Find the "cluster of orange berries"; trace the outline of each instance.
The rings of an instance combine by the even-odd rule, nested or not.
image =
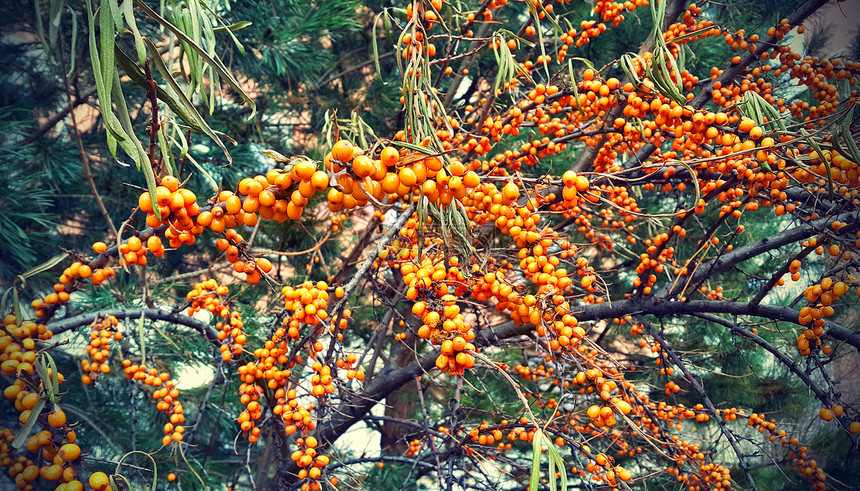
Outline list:
[[[813,481],[812,488],[816,491],[823,491],[826,487],[827,474],[821,468],[817,466],[817,462],[813,459],[809,459],[807,446],[802,446],[797,438],[789,438],[787,432],[781,429],[776,430],[776,421],[772,419],[767,420],[765,414],[759,414],[753,413],[748,417],[747,424],[750,426],[757,429],[759,433],[769,432],[769,441],[774,442],[779,439],[781,446],[790,449],[787,456],[789,460],[793,462],[798,471],[808,479]],[[860,424],[858,424],[858,430],[860,430]]]
[[[831,304],[835,302],[848,291],[848,286],[842,281],[835,281],[830,277],[824,277],[820,283],[808,286],[804,291],[804,295],[809,305],[802,307],[798,314],[798,323],[805,326],[809,326],[797,339],[797,347],[801,355],[806,356],[811,353],[810,342],[817,346],[821,346],[821,352],[826,355],[831,354],[831,347],[826,344],[822,346],[821,339],[824,333],[825,317],[831,317],[835,312]]]
[[[417,439],[414,439],[409,442],[409,445],[406,454],[407,456],[412,457],[418,456],[421,450],[422,446],[421,440]]]
[[[598,0],[593,9],[593,13],[600,15],[604,22],[612,22],[614,28],[625,19],[621,13],[625,11],[632,11],[637,7],[648,5],[648,0],[644,0],[619,2],[615,2],[611,0]]]
[[[373,199],[378,202],[385,198],[385,193],[393,193],[400,189],[400,181],[395,173],[389,172],[389,167],[394,167],[399,159],[399,153],[394,147],[387,147],[382,150],[378,159],[373,159],[369,156],[364,154],[362,148],[353,145],[349,140],[339,140],[324,158],[324,165],[335,177],[335,182],[329,190],[327,197],[331,211],[337,212],[344,208],[350,210],[358,206],[364,206]]]
[[[311,394],[315,397],[322,399],[327,394],[331,394],[335,391],[334,380],[331,371],[331,367],[318,362],[312,364],[311,369],[316,373],[311,376]]]
[[[365,377],[364,371],[357,367],[358,360],[354,354],[350,353],[344,358],[337,359],[336,366],[341,369],[346,369],[346,376],[348,380],[358,379],[359,381],[363,381]]]
[[[241,315],[237,312],[231,310],[225,302],[229,294],[229,287],[218,284],[213,278],[198,283],[186,295],[186,299],[191,302],[187,312],[190,317],[204,308],[214,316],[222,318],[215,324],[218,331],[217,337],[221,343],[219,348],[223,361],[230,361],[233,357],[241,354],[248,337],[243,332],[244,326]]]
[[[332,232],[336,232],[340,231],[342,227],[341,224],[350,216],[346,213],[339,213],[341,214],[336,214],[331,217],[331,228]]]
[[[479,426],[471,428],[468,434],[472,442],[482,445],[492,445],[497,442],[502,442],[504,438],[503,432],[497,428],[491,428],[487,421],[483,421]]]
[[[297,439],[296,443],[301,448],[291,453],[291,459],[296,462],[299,468],[298,478],[307,481],[302,484],[301,490],[304,491],[321,489],[320,479],[324,468],[329,462],[328,456],[324,455],[319,455],[316,450],[318,444],[317,439],[313,436],[306,437]],[[336,478],[332,478],[332,485],[336,484]]]
[[[322,281],[315,283],[306,280],[300,287],[284,286],[281,293],[284,297],[284,308],[292,314],[284,319],[284,325],[288,328],[287,335],[294,340],[298,340],[300,336],[300,328],[302,323],[315,327],[328,318],[327,310],[329,297],[327,282]]]
[[[119,262],[122,266],[136,265],[143,266],[147,265],[147,253],[152,252],[155,257],[163,257],[165,250],[161,238],[156,235],[152,235],[147,240],[145,244],[138,236],[133,236],[119,246],[118,250],[121,255]],[[169,229],[164,232],[167,237],[172,233]],[[194,243],[191,239],[188,243]]]
[[[184,409],[178,398],[179,392],[175,387],[175,382],[170,379],[170,375],[165,372],[160,372],[154,368],[147,369],[146,365],[142,364],[138,365],[125,358],[122,362],[125,375],[128,380],[139,382],[152,387],[156,387],[152,395],[153,399],[159,400],[156,406],[158,410],[164,412],[170,420],[163,427],[165,435],[162,439],[163,446],[169,445],[173,442],[182,442],[185,429],[181,424],[185,422]]]
[[[401,58],[406,59],[410,58],[415,54],[423,54],[426,50],[428,57],[434,57],[436,53],[436,46],[431,42],[425,40],[423,31],[417,30],[416,29],[414,37],[409,33],[404,34],[402,38],[402,43],[405,47],[401,53]]]
[[[562,192],[562,197],[567,205],[568,201],[572,205],[576,203],[577,192],[583,193],[589,189],[590,184],[587,178],[581,175],[577,175],[576,172],[568,170],[562,176],[562,181],[564,185]]]
[[[449,339],[444,340],[440,347],[440,354],[436,360],[436,366],[439,370],[462,375],[465,369],[468,369],[474,366],[474,358],[468,351],[475,351],[475,346],[471,343],[467,342],[463,336],[457,336],[453,340]]]
[[[629,481],[632,477],[631,473],[621,466],[613,466],[614,462],[611,457],[601,453],[594,455],[594,460],[587,463],[586,470],[593,474],[592,479],[597,482],[604,482],[611,486],[617,486],[619,479],[623,481]],[[605,472],[601,472],[601,470],[608,468]]]
[[[35,317],[44,317],[47,308],[56,308],[68,302],[70,298],[70,294],[75,288],[76,284],[82,280],[89,279],[94,286],[101,284],[105,280],[114,276],[115,272],[112,267],[108,266],[94,270],[87,264],[77,261],[63,271],[53,288],[54,292],[47,295],[42,299],[36,299],[31,302]],[[93,247],[97,253],[103,252],[108,248],[103,242],[96,242]]]
[[[140,211],[147,213],[146,223],[149,227],[156,228],[164,224],[168,225],[165,236],[169,241],[170,247],[177,248],[184,244],[193,244],[196,236],[202,233],[203,228],[195,224],[194,218],[201,212],[195,193],[185,188],[180,189],[180,181],[175,177],[167,174],[161,178],[160,185],[156,187],[155,201],[160,217],[156,213],[153,203],[152,197],[149,192],[142,193],[138,201]],[[153,253],[161,248],[154,247]],[[133,252],[130,247],[128,252]]]
[[[237,371],[243,383],[239,386],[240,402],[247,407],[239,416],[237,420],[241,428],[248,436],[249,442],[253,443],[258,440],[261,430],[256,425],[256,421],[260,419],[264,407],[258,401],[260,396],[263,392],[263,387],[257,384],[256,380],[263,377],[263,371],[253,361],[239,367]],[[280,379],[282,383],[292,373],[288,370],[277,374],[276,380]],[[282,394],[283,388],[277,390]]]
[[[96,319],[91,325],[90,342],[86,349],[86,353],[91,358],[84,358],[81,362],[81,369],[82,371],[81,380],[84,385],[90,385],[98,378],[99,374],[108,374],[111,370],[109,362],[110,350],[111,341],[120,341],[123,336],[121,332],[117,331],[118,321],[115,316],[109,316],[102,320]]]
[[[348,140],[340,140],[326,157],[325,166],[337,175],[337,186],[331,188],[328,193],[329,206],[334,212],[344,208],[349,209],[366,204],[372,199],[381,202],[387,195],[391,195],[392,201],[398,197],[403,197],[414,191],[427,197],[429,201],[442,205],[449,205],[455,200],[461,200],[469,190],[478,186],[481,180],[474,171],[468,170],[460,161],[454,160],[446,167],[440,158],[433,156],[421,156],[409,155],[404,151],[402,161],[401,154],[393,147],[384,147],[377,160],[361,153],[361,149],[353,146]]]
[[[184,432],[184,427],[180,425],[184,420],[184,412],[180,401],[178,401],[179,394],[179,390],[175,388],[175,382],[171,380],[164,380],[164,386],[154,391],[152,395],[152,399],[160,401],[155,405],[157,409],[166,413],[171,421],[163,427],[165,436],[161,442],[165,445],[169,445],[168,437],[173,441],[182,441],[181,437]]]
[[[75,439],[74,431],[68,430],[68,436],[60,436],[59,430],[56,437],[50,430],[44,430],[28,439],[26,449],[30,452],[37,455],[36,460],[32,460],[22,455],[15,459],[12,453],[11,443],[15,437],[10,430],[4,428],[0,433],[0,466],[9,467],[8,473],[14,480],[15,488],[26,491],[35,489],[34,484],[40,477],[48,481],[59,482],[58,490],[64,490],[83,491],[83,484],[77,479],[75,470],[69,464],[79,458],[81,454],[80,448],[74,443]],[[73,443],[64,443],[67,439]],[[60,444],[59,451],[55,444]],[[39,460],[43,461],[40,466]]]
[[[238,274],[245,274],[245,280],[251,284],[257,284],[263,276],[271,271],[273,267],[271,261],[264,257],[253,258],[244,253],[245,243],[244,239],[235,229],[231,228],[224,232],[225,237],[216,240],[216,249],[225,253],[225,257],[233,266],[233,270]]]
[[[611,398],[608,405],[599,406],[595,404],[589,407],[586,414],[592,420],[591,424],[598,428],[604,426],[614,426],[616,422],[615,416],[616,412],[625,415],[629,414],[632,409],[630,404],[626,401],[622,399]],[[604,391],[601,389],[601,396]]]
[[[42,464],[23,456],[14,457],[11,444],[16,436],[7,428],[0,430],[0,466],[9,467],[9,474],[14,480],[17,489],[32,490],[37,479],[41,478],[60,483],[59,490],[83,491],[83,485],[76,477],[76,472],[70,464],[81,457],[81,449],[76,443],[76,433],[67,426],[66,414],[57,403],[46,405],[40,414],[32,414],[42,396],[42,383],[33,377],[36,354],[35,341],[40,332],[44,333],[44,326],[28,321],[20,322],[15,315],[7,315],[4,319],[0,344],[3,375],[16,377],[14,381],[4,389],[3,394],[6,399],[13,400],[19,415],[18,421],[23,424],[33,418],[39,418],[38,422],[44,425],[45,429],[27,439],[26,446],[28,451],[41,457]],[[59,372],[57,376],[59,383],[63,383],[66,378]],[[36,392],[32,390],[37,382],[39,387]]]
[[[219,285],[217,281],[213,279],[209,279],[198,283],[186,294],[186,299],[192,304],[188,307],[187,316],[193,316],[201,310],[206,310],[213,315],[225,318],[229,316],[230,311],[228,306],[222,302],[229,296],[229,289],[227,286]]]
[[[33,374],[36,358],[36,341],[51,339],[51,332],[47,330],[43,324],[37,324],[31,321],[20,322],[15,315],[10,314],[5,317],[0,336],[0,373],[7,376],[14,376],[21,372]]]
[[[288,436],[299,432],[303,435],[314,430],[316,426],[311,412],[316,408],[316,404],[310,403],[307,407],[300,405],[297,399],[297,393],[295,389],[291,389],[283,393],[283,389],[279,389],[277,404],[273,409],[273,413],[279,416],[283,419],[285,426],[285,432]]]
[[[474,356],[466,352],[477,350],[471,342],[475,336],[470,324],[465,320],[456,301],[457,297],[448,293],[449,289],[447,282],[463,282],[465,278],[457,267],[459,260],[455,257],[450,257],[446,268],[444,258],[435,263],[431,257],[426,256],[419,266],[409,261],[399,264],[404,283],[407,287],[406,297],[414,301],[412,313],[421,319],[422,323],[417,332],[418,337],[441,347],[441,351],[436,360],[437,368],[452,375],[461,374],[474,365]],[[410,256],[415,246],[402,249]],[[405,238],[405,232],[414,230],[405,227],[401,232],[401,238]],[[399,241],[392,247],[400,247]]]
[[[669,26],[667,30],[663,33],[664,40],[668,43],[672,43],[674,39],[678,38],[692,32],[701,31],[714,25],[713,21],[703,19],[699,20],[702,9],[695,4],[690,4],[682,16],[682,22],[676,23]],[[680,44],[684,44],[720,34],[720,30],[716,28],[711,29],[701,32],[694,36],[687,38],[682,41],[671,46],[672,49]]]
[[[60,482],[65,485],[65,489],[81,489],[79,480],[77,482],[75,469],[69,465],[80,458],[82,449],[75,443],[76,437],[73,430],[69,430],[63,434],[61,425],[55,429],[57,435],[48,430],[44,430],[29,438],[26,445],[27,450],[37,455],[41,454],[44,464],[40,468],[33,462],[22,471],[23,480],[31,482],[36,479],[31,480],[26,479],[34,474],[33,470],[30,466],[38,467],[38,475],[47,481]],[[51,422],[52,429],[55,423]]]

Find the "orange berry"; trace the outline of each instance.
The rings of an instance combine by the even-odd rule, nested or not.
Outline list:
[[[331,152],[334,159],[340,162],[344,163],[348,162],[352,159],[354,152],[354,147],[352,143],[347,140],[338,140],[333,147]]]
[[[73,443],[67,443],[60,448],[57,455],[65,462],[71,462],[77,460],[81,454],[81,450],[79,446]]]
[[[88,481],[90,486],[96,490],[99,491],[105,490],[109,487],[110,483],[108,476],[103,472],[94,472],[89,478]]]
[[[62,410],[57,407],[54,412],[48,415],[48,421],[49,425],[53,428],[59,428],[63,427],[66,423],[66,415]]]

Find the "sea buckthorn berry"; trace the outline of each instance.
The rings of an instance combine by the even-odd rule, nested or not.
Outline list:
[[[354,150],[353,144],[347,140],[340,140],[333,146],[331,154],[333,158],[338,161],[344,163],[348,162],[352,159]]]
[[[109,488],[110,482],[108,476],[103,472],[94,472],[89,478],[88,480],[89,486],[98,491],[102,491]]]

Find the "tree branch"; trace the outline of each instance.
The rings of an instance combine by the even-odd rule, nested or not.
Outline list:
[[[768,251],[806,239],[822,231],[836,220],[851,224],[860,223],[860,211],[843,213],[839,215],[823,218],[815,221],[805,222],[796,227],[732,250],[718,258],[702,263],[691,276],[688,282],[692,284],[706,277],[710,277],[714,275],[730,269],[736,265]],[[687,282],[678,281],[670,291],[666,286],[657,291],[657,296],[670,298],[679,294]],[[850,226],[833,232],[840,233],[849,232]]]
[[[721,433],[725,436],[738,459],[739,465],[743,471],[752,491],[757,491],[757,489],[755,481],[750,473],[749,466],[739,448],[738,443],[733,433],[726,428],[720,416],[719,412],[714,405],[704,388],[686,367],[680,358],[671,348],[663,337],[654,331],[650,323],[646,322],[644,319],[640,319],[648,332],[661,347],[663,351],[682,372],[684,376],[693,387],[702,399],[718,425]]]
[[[206,337],[208,341],[218,341],[217,332],[207,323],[189,316],[161,309],[141,308],[134,308],[130,309],[108,309],[84,314],[76,315],[50,322],[45,326],[55,335],[90,324],[99,318],[104,318],[112,315],[118,319],[138,319],[142,316],[149,320],[158,320],[195,329]]]

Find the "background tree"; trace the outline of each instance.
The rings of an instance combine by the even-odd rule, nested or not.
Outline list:
[[[857,369],[858,222],[857,59],[806,52],[827,34],[810,20],[824,0],[689,4],[683,1],[477,3],[291,2],[117,1],[69,5],[54,1],[2,6],[4,70],[0,247],[4,321],[0,362],[7,403],[1,409],[0,462],[17,488],[73,490],[140,487],[324,488],[533,489],[677,486],[695,489],[856,488],[859,401],[851,371]],[[364,454],[344,435],[361,424],[381,435],[382,454]],[[196,372],[213,374],[202,386],[176,388]]]

